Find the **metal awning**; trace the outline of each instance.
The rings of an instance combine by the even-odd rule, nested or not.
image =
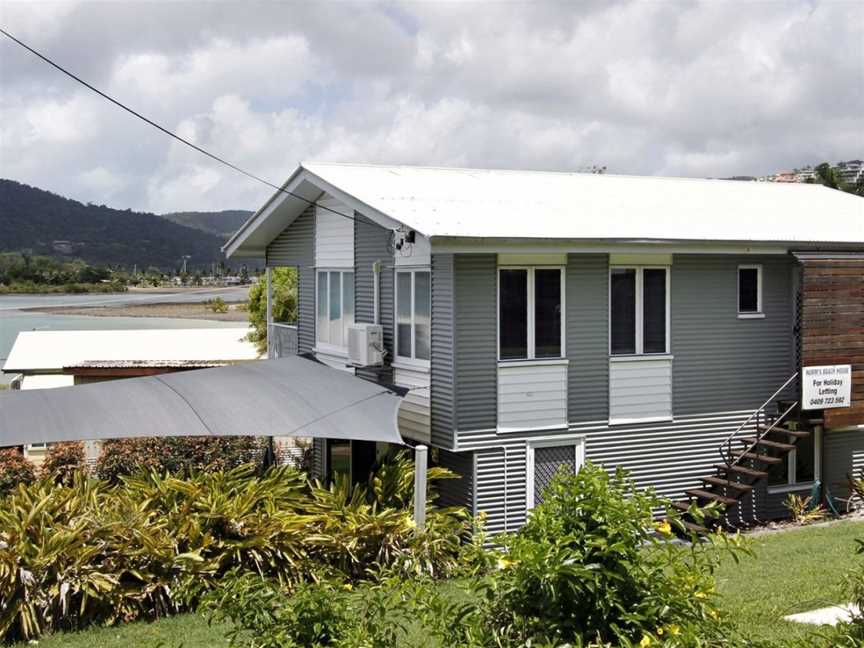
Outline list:
[[[402,396],[396,389],[370,382],[304,357],[294,356],[280,359],[255,361],[236,365],[58,388],[0,392],[0,447],[30,443],[158,436],[301,436],[373,441],[405,444],[397,429],[397,415]]]

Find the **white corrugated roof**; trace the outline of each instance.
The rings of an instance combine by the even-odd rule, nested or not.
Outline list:
[[[430,237],[455,237],[602,240],[648,240],[822,243],[864,245],[864,199],[817,185],[548,172],[304,163],[302,168],[356,200]]]
[[[258,355],[254,345],[245,339],[248,328],[229,328],[193,329],[90,330],[86,331],[32,331],[19,333],[3,368],[7,372],[58,370],[90,361],[139,361],[143,362],[164,361],[240,361],[257,359]]]

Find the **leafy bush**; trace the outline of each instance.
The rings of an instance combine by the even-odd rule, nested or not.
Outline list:
[[[209,300],[204,304],[206,308],[214,313],[227,313],[229,309],[227,304],[222,298],[217,296],[216,298]]]
[[[821,504],[813,506],[811,496],[802,496],[791,493],[789,493],[784,501],[784,506],[790,513],[793,522],[804,524],[821,520],[827,516],[827,512]]]
[[[534,509],[526,525],[516,535],[500,538],[504,551],[489,608],[496,627],[505,629],[510,642],[520,645],[524,642],[580,643],[584,641],[614,642],[658,640],[670,632],[697,628],[701,637],[721,636],[713,573],[721,557],[713,542],[721,542],[735,553],[740,547],[739,539],[716,535],[711,542],[693,541],[686,549],[671,543],[672,527],[666,522],[654,524],[652,512],[667,504],[651,491],[640,491],[621,468],[612,477],[603,469],[588,463],[575,475],[558,474],[547,490],[543,503]]]
[[[19,450],[15,448],[7,448],[5,449],[0,449],[0,496],[14,489],[20,484],[28,485],[34,482],[36,478],[36,470],[33,464],[25,458]]]
[[[308,582],[329,579],[341,582],[376,578],[383,568],[400,574],[422,572],[444,577],[454,571],[460,549],[459,539],[469,532],[470,524],[464,510],[429,508],[427,532],[417,534],[408,510],[387,507],[379,498],[409,465],[389,473],[378,492],[374,487],[335,485],[331,489],[308,483],[305,476],[290,467],[274,467],[259,477],[249,464],[230,470],[194,474],[185,479],[153,473],[121,478],[115,485],[77,473],[70,485],[56,484],[47,478],[7,495],[0,509],[0,640],[30,639],[50,631],[143,618],[152,618],[190,608],[225,579],[226,574],[255,574],[272,579],[281,587],[295,589]],[[406,500],[405,494],[393,493],[394,501]]]
[[[60,442],[49,445],[45,459],[41,467],[41,473],[55,481],[70,486],[76,472],[86,471],[87,466],[83,442]]]
[[[223,589],[208,596],[208,607],[219,619],[231,621],[236,629],[231,642],[263,648],[303,646],[384,647],[409,646],[487,648],[509,646],[583,646],[629,648],[652,646],[672,648],[744,646],[721,620],[714,591],[713,571],[721,558],[716,542],[738,555],[740,541],[719,536],[706,543],[694,542],[687,547],[669,542],[677,519],[672,515],[672,525],[654,522],[652,513],[666,503],[651,492],[640,492],[622,471],[611,477],[603,469],[587,464],[578,475],[559,475],[519,534],[497,538],[501,549],[480,549],[476,543],[467,544],[460,559],[475,565],[447,590],[420,571],[408,578],[395,560],[358,591],[349,592],[325,579],[294,591],[275,582],[248,574],[227,581]],[[388,491],[379,487],[378,498]]]
[[[263,449],[261,440],[253,437],[149,437],[147,438],[110,440],[103,442],[101,452],[96,464],[96,472],[99,478],[115,483],[123,476],[152,471],[162,474],[169,473],[179,476],[189,475],[194,472],[227,470],[254,461],[259,457]]]

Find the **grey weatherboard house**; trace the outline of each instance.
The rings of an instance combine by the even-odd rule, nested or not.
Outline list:
[[[299,270],[298,321],[293,326],[271,324],[271,356],[295,350],[362,377],[408,389],[399,412],[400,432],[407,442],[431,445],[434,460],[463,476],[445,484],[442,500],[485,513],[490,531],[517,530],[556,470],[590,460],[611,470],[623,465],[639,483],[671,497],[736,502],[736,520],[784,516],[782,501],[788,491],[808,494],[816,483],[831,483],[864,466],[864,414],[830,427],[820,412],[804,415],[809,432],[795,432],[795,425],[770,429],[788,401],[796,414],[804,327],[802,281],[809,262],[819,277],[825,263],[860,268],[864,250],[864,199],[818,186],[559,173],[304,163],[224,247],[229,258],[264,257],[268,268],[293,265]],[[344,470],[361,479],[384,449],[371,442],[315,440],[315,469],[322,477]],[[371,366],[348,362],[349,328],[358,322],[381,325],[383,362]],[[834,363],[852,363],[855,386],[864,367],[857,356]],[[864,289],[864,270],[851,275]],[[864,310],[851,315],[864,323]]]

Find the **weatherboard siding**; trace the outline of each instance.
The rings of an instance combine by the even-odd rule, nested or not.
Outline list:
[[[675,255],[671,278],[671,349],[673,357],[673,409],[675,416],[711,411],[725,411],[758,407],[794,373],[793,260],[788,256]],[[743,264],[761,264],[763,269],[763,319],[739,319],[737,312],[737,268]]]
[[[385,363],[392,357],[392,303],[393,299],[392,282],[386,279],[390,274],[394,256],[388,252],[388,239],[391,231],[381,227],[360,213],[355,212],[356,223],[354,229],[355,297],[355,321],[359,323],[374,323],[375,315],[375,277],[373,266],[376,262],[380,263],[379,296],[379,321],[383,326],[385,334],[384,345],[387,352]],[[356,374],[371,380],[386,382],[392,380],[389,370],[372,369],[368,370],[358,369]],[[386,319],[384,313],[388,314]]]
[[[454,310],[453,286],[454,260],[453,254],[433,254],[431,259],[432,275],[431,315],[432,320],[430,369],[431,417],[431,443],[440,448],[452,448],[455,443],[455,419],[454,415],[455,401]]]
[[[456,453],[443,450],[438,450],[438,465],[448,469],[458,475],[458,479],[448,479],[437,482],[436,487],[439,495],[438,504],[442,506],[466,506],[470,507],[474,497],[474,453]]]
[[[329,196],[319,199],[315,209],[316,224],[315,247],[315,266],[321,268],[342,268],[354,266],[354,220],[350,217],[349,208]]]
[[[456,428],[460,431],[496,427],[497,416],[497,254],[457,254],[454,259],[454,274],[453,283],[454,297],[455,409]]]
[[[568,254],[566,276],[566,350],[569,361],[568,370],[568,417],[570,422],[581,422],[603,420],[609,417],[608,304],[608,285],[609,257],[605,254]]]
[[[823,432],[823,452],[822,481],[831,491],[832,495],[846,497],[849,491],[845,484],[847,476],[859,477],[864,476],[864,429],[853,428],[849,430],[830,430]]]

